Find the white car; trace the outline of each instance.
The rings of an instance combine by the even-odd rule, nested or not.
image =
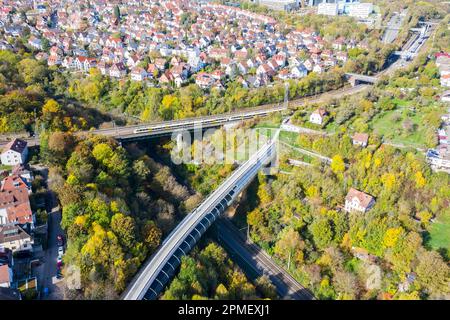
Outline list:
[[[58,249],[58,257],[62,257],[62,256],[64,253],[64,248],[61,246],[59,246]]]

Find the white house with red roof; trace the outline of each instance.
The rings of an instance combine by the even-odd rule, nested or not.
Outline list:
[[[364,213],[373,207],[375,203],[375,198],[370,195],[356,189],[351,188],[348,193],[345,199],[345,211],[350,212],[360,212]]]
[[[142,81],[146,79],[147,77],[147,73],[145,69],[141,67],[136,67],[132,69],[131,72],[130,77],[131,75],[131,80],[136,81]]]
[[[326,115],[328,115],[328,113],[325,109],[321,108],[320,108],[311,113],[309,121],[315,124],[322,125],[323,122]]]

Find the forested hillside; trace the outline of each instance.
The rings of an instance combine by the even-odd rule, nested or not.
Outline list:
[[[178,184],[168,168],[157,163],[136,147],[130,144],[127,150],[118,145],[116,141],[101,137],[76,138],[69,133],[57,133],[42,138],[41,151],[42,159],[50,165],[50,175],[51,187],[57,194],[63,210],[62,226],[68,234],[68,249],[63,261],[68,266],[75,265],[81,269],[83,291],[81,297],[90,299],[115,298],[124,288],[127,282],[136,272],[141,264],[158,246],[161,240],[196,204],[198,197],[190,195],[186,188]],[[75,291],[67,291],[68,296],[78,297]]]
[[[275,288],[267,277],[261,277],[256,280],[256,285],[251,284],[243,273],[230,259],[224,249],[213,242],[211,242],[201,249],[197,248],[188,256],[183,257],[180,271],[161,298],[165,300],[199,300],[208,299],[229,300],[256,299],[264,298],[277,299]]]

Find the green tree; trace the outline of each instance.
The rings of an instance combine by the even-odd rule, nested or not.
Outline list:
[[[333,233],[332,228],[328,219],[324,218],[317,218],[310,226],[310,230],[312,234],[314,241],[314,242],[318,248],[323,249],[329,246],[330,245],[333,238]]]

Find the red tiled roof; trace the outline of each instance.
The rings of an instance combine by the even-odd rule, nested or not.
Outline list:
[[[21,177],[16,175],[6,177],[3,181],[3,185],[2,183],[1,191],[10,191],[18,189],[23,189],[27,190],[28,188],[27,184],[25,182]]]
[[[361,207],[366,208],[368,207],[370,203],[374,198],[370,195],[358,190],[351,188],[348,193],[345,199],[347,200],[345,201],[352,201],[355,197],[357,198],[359,202]]]
[[[4,264],[6,265],[0,265],[0,283],[8,283],[10,282],[9,269],[8,265]]]

